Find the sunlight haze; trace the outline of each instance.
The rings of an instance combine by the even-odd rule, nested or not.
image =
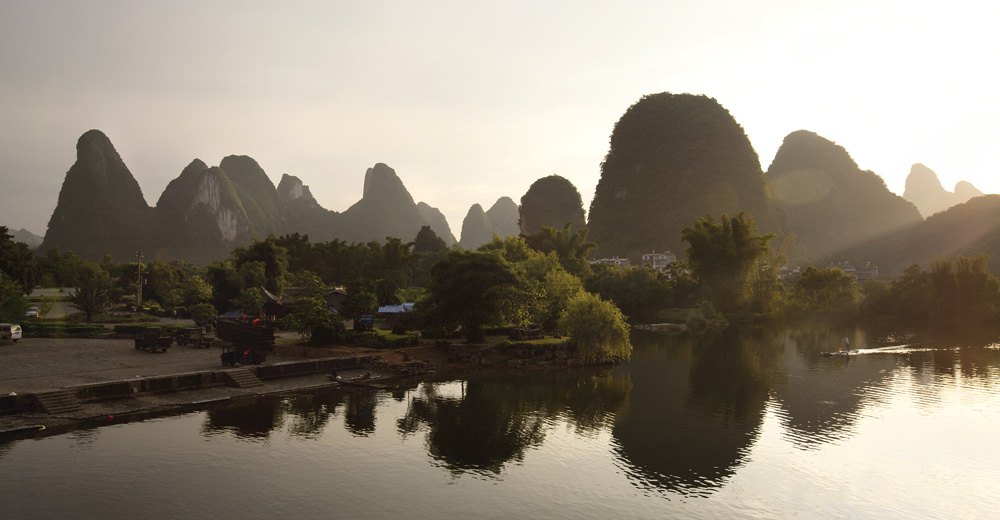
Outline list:
[[[921,162],[936,172],[947,191],[964,179],[985,193],[1000,193],[993,153],[999,140],[995,61],[1000,45],[994,26],[998,8],[986,2],[633,2],[289,2],[0,2],[0,112],[0,173],[9,189],[0,224],[44,234],[66,172],[75,160],[75,141],[90,128],[105,132],[139,183],[147,202],[154,206],[164,188],[195,157],[215,166],[228,154],[253,156],[276,185],[284,173],[300,177],[323,207],[340,212],[361,198],[365,170],[382,161],[394,169],[414,198],[442,210],[457,238],[469,207],[479,202],[486,210],[502,195],[518,201],[536,179],[557,173],[575,184],[589,209],[611,133],[620,116],[644,95],[662,92],[705,94],[718,100],[744,128],[766,169],[786,134],[804,128],[844,146],[861,168],[875,171],[899,195],[912,164]]]

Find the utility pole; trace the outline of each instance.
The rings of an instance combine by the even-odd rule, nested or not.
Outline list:
[[[143,255],[141,251],[136,252],[138,274],[137,279],[137,305],[136,310],[137,312],[141,310],[142,298],[142,284],[141,263],[141,259]]]

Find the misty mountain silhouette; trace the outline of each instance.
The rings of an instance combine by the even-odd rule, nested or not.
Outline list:
[[[87,260],[100,261],[106,253],[120,261],[133,257],[136,251],[144,251],[148,260],[181,258],[196,263],[206,263],[226,257],[232,249],[249,244],[251,239],[294,232],[308,234],[313,243],[336,239],[352,242],[383,241],[390,236],[412,241],[422,226],[428,225],[449,245],[456,241],[440,211],[423,203],[416,204],[395,172],[385,164],[377,164],[366,172],[363,198],[341,214],[321,207],[300,179],[284,174],[277,189],[264,171],[250,156],[226,156],[217,167],[210,167],[198,159],[193,160],[165,189],[155,207],[149,207],[135,178],[121,159],[108,137],[98,130],[91,130],[82,135],[77,144],[77,159],[67,173],[40,252],[56,247],[75,252]]]
[[[925,165],[918,163],[912,166],[906,181],[903,197],[914,204],[925,218],[975,197],[983,195],[975,186],[965,181],[961,181],[956,184],[954,193],[944,189],[936,173]]]

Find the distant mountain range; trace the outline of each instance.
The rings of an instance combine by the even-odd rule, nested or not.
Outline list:
[[[746,212],[754,216],[761,233],[775,233],[771,248],[786,255],[792,265],[825,265],[846,260],[858,265],[879,265],[883,276],[895,276],[914,263],[926,267],[934,258],[985,253],[994,258],[990,268],[1000,273],[1000,237],[1000,204],[1000,196],[983,196],[970,184],[960,182],[953,194],[942,189],[935,174],[921,165],[915,165],[908,180],[906,198],[893,194],[875,172],[861,170],[844,148],[812,132],[801,130],[788,134],[766,173],[762,173],[757,155],[739,124],[716,100],[704,96],[664,93],[645,96],[626,111],[614,128],[589,215],[590,238],[598,244],[597,257],[624,256],[636,263],[646,251],[673,249],[682,257],[687,245],[680,240],[680,231],[702,216]],[[522,227],[527,204],[522,200]],[[925,221],[921,215],[939,212]]]
[[[147,205],[138,184],[107,137],[98,130],[90,130],[78,140],[76,161],[67,173],[40,252],[56,247],[72,251],[89,260],[98,261],[107,253],[117,260],[132,258],[136,251],[144,251],[147,258],[182,258],[195,263],[205,263],[226,257],[232,249],[249,244],[251,239],[294,232],[307,234],[314,243],[336,239],[352,242],[383,241],[388,237],[398,237],[408,241],[414,239],[422,226],[427,225],[449,245],[456,241],[442,213],[429,205],[415,202],[394,171],[384,164],[377,164],[365,173],[363,198],[342,213],[323,209],[299,179],[285,174],[277,188],[253,158],[245,156],[227,156],[214,168],[197,159],[193,160],[165,189],[155,207]]]
[[[903,197],[914,204],[925,218],[975,197],[983,195],[983,193],[970,183],[962,180],[956,184],[954,192],[950,192],[944,189],[936,173],[928,167],[918,163],[912,166],[910,173],[907,177]]]
[[[969,183],[959,182],[954,193],[943,190],[934,171],[915,163],[908,178],[904,198],[893,194],[875,172],[861,170],[844,148],[812,132],[801,130],[788,134],[765,173],[743,129],[718,101],[704,96],[662,93],[642,97],[616,123],[588,216],[589,239],[598,244],[597,257],[629,257],[637,264],[644,252],[670,250],[684,258],[680,231],[704,215],[751,213],[762,233],[775,233],[772,248],[786,255],[792,265],[822,265],[847,260],[857,265],[878,264],[884,276],[896,276],[913,263],[925,266],[935,258],[983,253],[994,257],[990,270],[1000,271],[1000,195],[983,195]],[[342,213],[323,208],[300,178],[284,174],[276,187],[252,157],[228,155],[215,167],[195,158],[164,190],[154,207],[145,203],[140,187],[105,134],[93,129],[82,135],[77,144],[77,159],[67,173],[39,253],[57,247],[98,262],[107,253],[117,260],[131,259],[138,250],[148,258],[180,258],[199,264],[225,258],[231,250],[271,234],[306,233],[313,242],[340,240],[350,243],[386,240],[389,236],[411,242],[426,225],[447,244],[473,249],[493,238],[535,232],[542,226],[561,228],[569,221],[582,228],[585,216],[578,189],[558,174],[538,179],[517,204],[509,197],[501,197],[487,210],[475,203],[464,219],[459,242],[441,211],[422,202],[415,202],[392,167],[379,163],[365,171],[363,197]],[[14,237],[29,244],[40,239],[20,230]]]
[[[16,242],[22,242],[27,244],[31,248],[37,248],[43,241],[43,237],[34,234],[23,228],[12,232],[13,240]]]
[[[779,203],[789,222],[789,230],[798,239],[786,253],[792,262],[819,265],[835,260],[846,250],[855,245],[885,237],[921,222],[921,216],[914,205],[891,192],[880,177],[871,171],[862,171],[844,148],[814,133],[802,130],[791,133],[784,140],[766,174],[771,192]]]
[[[474,249],[492,240],[492,236],[495,234],[502,238],[509,236],[517,236],[519,232],[518,224],[519,216],[519,209],[516,203],[509,197],[500,197],[489,210],[483,211],[482,206],[475,204],[471,207],[463,222],[461,239],[459,243],[463,248]]]

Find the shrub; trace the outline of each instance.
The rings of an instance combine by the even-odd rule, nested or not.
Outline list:
[[[569,300],[559,320],[559,328],[569,333],[576,344],[579,358],[587,362],[601,362],[627,360],[630,356],[632,348],[630,341],[630,328],[620,310],[611,302],[601,300],[599,296],[586,292],[580,292]]]

